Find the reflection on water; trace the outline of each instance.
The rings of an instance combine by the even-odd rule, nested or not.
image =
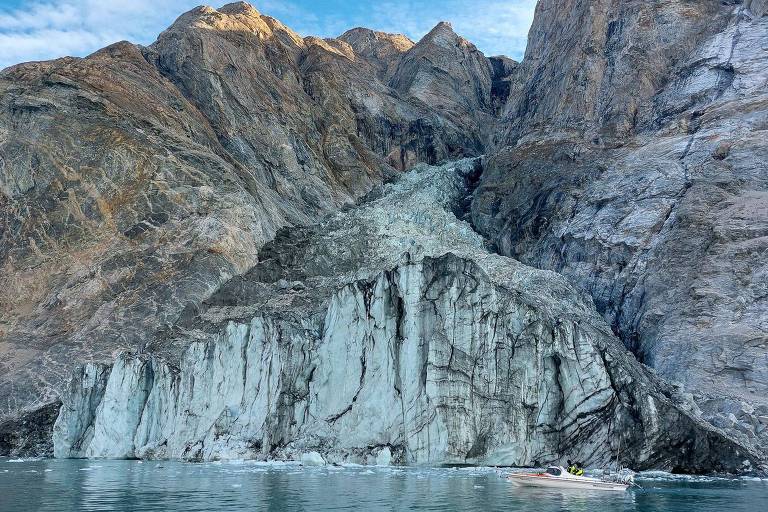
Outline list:
[[[170,462],[58,460],[18,461],[0,459],[0,511],[59,511],[66,510],[107,511],[182,510],[186,512],[220,510],[291,511],[344,510],[397,511],[401,510],[470,511],[504,510],[517,511],[652,511],[685,512],[730,511],[749,511],[768,510],[768,482],[758,479],[686,478],[660,473],[647,474],[637,481],[644,487],[623,493],[596,493],[592,491],[558,491],[514,488],[490,468],[435,469],[418,468],[346,467],[307,468],[291,464],[261,464],[249,462],[190,464]]]

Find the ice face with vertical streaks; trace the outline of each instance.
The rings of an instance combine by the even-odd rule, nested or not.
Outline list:
[[[253,458],[315,460],[314,451],[326,462],[439,464],[460,463],[538,465],[573,456],[593,465],[611,462],[621,442],[622,456],[635,467],[742,469],[742,462],[757,463],[755,455],[700,419],[698,410],[629,355],[589,301],[562,277],[489,252],[469,225],[456,217],[478,171],[479,161],[468,160],[437,167],[423,166],[376,192],[356,207],[334,215],[320,226],[285,233],[265,248],[262,262],[244,277],[232,281],[208,302],[206,310],[172,335],[148,347],[151,354],[121,354],[112,367],[75,374],[53,434],[57,456],[174,458],[197,460]],[[188,347],[177,361],[160,356],[174,342]]]

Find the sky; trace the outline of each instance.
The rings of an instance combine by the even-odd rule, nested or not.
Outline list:
[[[519,60],[524,52],[528,30],[532,21],[536,0],[428,0],[424,1],[396,0],[367,1],[363,0],[251,0],[252,4],[262,13],[275,17],[302,35],[334,37],[353,27],[360,26],[390,32],[403,33],[416,41],[440,21],[450,21],[455,31],[474,43],[488,56],[503,54]],[[0,69],[19,62],[50,59],[68,55],[83,56],[119,40],[148,45],[182,13],[200,4],[206,0],[0,0]],[[212,3],[212,7],[221,7],[227,0]]]

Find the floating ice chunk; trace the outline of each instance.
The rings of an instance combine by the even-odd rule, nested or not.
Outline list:
[[[326,464],[326,463],[322,456],[318,452],[315,451],[311,452],[303,453],[300,458],[301,463],[305,466],[322,466]]]
[[[389,447],[385,447],[380,450],[376,458],[376,466],[387,466],[391,465],[392,455],[391,451]]]

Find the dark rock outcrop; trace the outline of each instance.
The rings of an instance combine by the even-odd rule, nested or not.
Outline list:
[[[54,455],[53,446],[53,430],[54,424],[59,415],[62,402],[56,401],[22,416],[0,425],[0,456],[19,457],[50,457]]]

